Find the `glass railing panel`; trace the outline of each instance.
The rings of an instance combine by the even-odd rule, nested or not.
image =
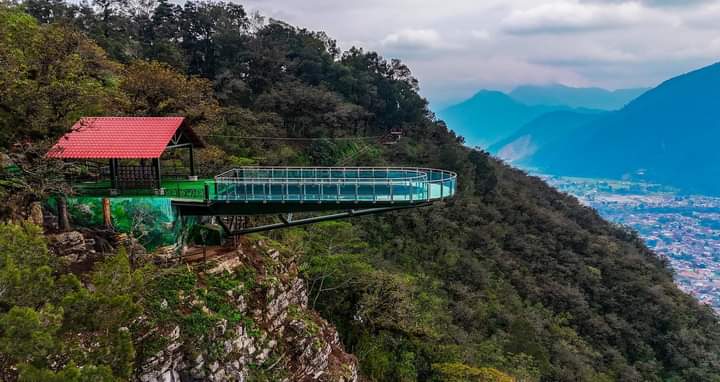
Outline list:
[[[393,168],[244,168],[228,171],[216,177],[216,181],[211,183],[211,198],[222,200],[254,200],[271,201],[280,200],[323,201],[410,201],[414,202],[447,198],[453,196],[456,191],[456,174],[444,171],[428,169]]]

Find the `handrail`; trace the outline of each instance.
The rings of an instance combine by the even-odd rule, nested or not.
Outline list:
[[[427,178],[427,172],[436,173],[441,173],[449,177],[456,177],[455,173],[448,171],[428,168],[412,167],[241,167],[243,168],[231,169],[214,177],[218,180],[231,180],[248,179],[257,180],[261,179],[270,180],[280,179],[301,180],[323,180],[327,179],[336,180],[353,180],[357,179],[370,180],[384,180],[388,179],[397,180],[414,180]],[[251,173],[270,172],[272,176],[265,176],[261,177],[253,176],[246,176],[247,171]],[[413,176],[390,176],[391,173],[402,172],[417,174]],[[295,176],[291,177],[287,175],[289,171],[300,171],[300,177]],[[317,176],[317,170],[324,171],[329,171],[327,176]],[[344,176],[337,177],[333,176],[333,172],[336,173],[355,175],[350,177]],[[303,171],[314,171],[313,176],[303,176]],[[274,176],[276,172],[285,171],[286,176]],[[373,176],[361,176],[363,171],[366,172],[371,171]],[[376,177],[378,173],[385,173],[386,176]]]

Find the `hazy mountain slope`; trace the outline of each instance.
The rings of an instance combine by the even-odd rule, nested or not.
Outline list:
[[[438,117],[446,122],[449,128],[465,138],[467,145],[474,146],[487,147],[511,135],[525,124],[544,113],[565,108],[557,106],[528,106],[514,100],[505,94],[497,91],[482,90],[466,101],[452,106],[439,112]]]
[[[687,191],[716,194],[720,194],[720,152],[717,148],[717,143],[720,138],[720,64],[715,64],[672,79],[640,97],[621,110],[610,114],[539,150],[527,163],[553,174],[611,177],[635,176],[657,182],[677,186]]]
[[[519,102],[529,105],[562,105],[577,108],[584,108],[606,110],[618,110],[634,99],[649,90],[645,88],[621,89],[613,91],[600,88],[577,88],[556,84],[552,85],[540,86],[527,85],[518,87],[508,94],[510,97]]]
[[[544,146],[563,138],[578,128],[601,117],[604,113],[600,112],[557,111],[544,114],[525,125],[514,134],[490,147],[488,151],[502,159],[511,162],[522,163],[523,159],[528,158]]]

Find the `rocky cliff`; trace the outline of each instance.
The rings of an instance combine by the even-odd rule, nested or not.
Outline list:
[[[248,381],[263,380],[304,381],[357,381],[358,371],[356,358],[345,352],[334,328],[308,307],[308,298],[304,283],[299,277],[295,256],[266,241],[259,240],[243,240],[237,249],[218,254],[206,262],[198,262],[192,267],[183,265],[165,270],[156,281],[147,306],[144,323],[149,329],[138,341],[140,352],[136,379],[143,382],[166,381]]]
[[[141,254],[142,260],[163,264],[153,266],[143,305],[143,314],[131,331],[135,337],[136,360],[134,380],[143,382],[208,381],[330,381],[349,382],[358,380],[358,364],[355,357],[345,352],[335,328],[308,307],[308,297],[304,282],[299,278],[296,257],[279,244],[257,237],[253,239],[243,239],[235,248],[209,248],[207,254],[187,257],[189,261],[168,266],[162,255]],[[75,231],[48,237],[51,248],[65,266],[78,271],[91,259],[104,256],[93,249],[95,242],[89,235]]]

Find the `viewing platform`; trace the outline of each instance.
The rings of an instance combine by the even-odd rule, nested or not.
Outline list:
[[[452,197],[456,194],[456,174],[448,171],[424,168],[391,167],[243,167],[227,171],[210,180],[168,183],[164,192],[184,214],[240,213],[247,214],[312,211],[379,206],[397,206],[430,203]]]

